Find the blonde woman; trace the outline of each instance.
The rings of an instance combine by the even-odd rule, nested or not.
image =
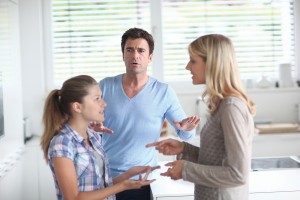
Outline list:
[[[211,34],[200,37],[192,42],[188,48],[190,60],[185,68],[191,72],[193,84],[206,84],[206,89],[203,94],[208,106],[208,111],[210,115],[200,134],[200,148],[185,142],[169,139],[162,141],[148,144],[147,147],[155,146],[158,151],[166,155],[177,155],[177,160],[166,165],[170,167],[166,172],[162,173],[163,176],[168,176],[174,180],[181,179],[195,183],[194,199],[201,200],[248,200],[249,175],[251,163],[251,153],[254,128],[253,117],[255,113],[255,105],[244,92],[240,78],[234,48],[230,39],[222,35],[215,34]]]
[[[110,175],[107,159],[102,147],[101,140],[101,136],[96,132],[88,128],[90,122],[95,121],[99,123],[103,123],[104,117],[103,112],[106,104],[102,99],[102,93],[98,84],[92,77],[85,75],[81,75],[69,79],[65,82],[60,90],[56,89],[50,92],[46,100],[44,109],[43,120],[45,127],[43,135],[41,139],[41,146],[46,160],[49,164],[54,178],[57,196],[59,200],[64,199],[73,200],[82,199],[86,200],[107,199],[112,200],[116,198],[114,194],[129,189],[135,189],[149,184],[155,180],[146,180],[150,172],[158,167],[139,166],[131,168],[119,176],[112,179]],[[146,173],[144,177],[139,176],[140,180],[127,180],[131,177],[142,173]]]

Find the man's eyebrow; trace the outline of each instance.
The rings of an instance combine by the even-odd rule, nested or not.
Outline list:
[[[126,47],[126,50],[132,50],[136,48],[133,47]],[[142,50],[146,51],[146,48],[144,48],[140,47],[142,48],[137,48],[137,50],[141,51]]]

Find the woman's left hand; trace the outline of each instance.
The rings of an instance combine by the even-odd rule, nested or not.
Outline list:
[[[169,166],[168,170],[165,172],[160,174],[163,176],[167,176],[174,180],[182,179],[183,160],[178,160],[176,161],[167,163],[166,165],[165,163],[165,166]]]
[[[195,115],[196,116],[192,116],[182,120],[182,121],[179,122],[175,120],[173,121],[177,128],[181,130],[187,131],[194,130],[192,129],[196,128],[200,121],[200,117]]]

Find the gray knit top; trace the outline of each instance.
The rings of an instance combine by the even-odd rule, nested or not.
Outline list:
[[[241,99],[234,97],[229,97],[222,101],[217,111],[214,115],[209,117],[200,134],[200,148],[185,142],[184,152],[179,156],[185,161],[183,165],[183,180],[189,181],[195,183],[195,189],[194,194],[196,200],[248,200],[249,175],[251,162],[251,157],[252,143],[254,131],[254,125],[253,118],[246,105]]]

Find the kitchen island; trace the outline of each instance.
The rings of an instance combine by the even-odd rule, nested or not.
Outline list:
[[[267,170],[251,171],[250,176],[249,196],[249,200],[300,200],[300,168],[292,168],[290,169],[277,169]],[[194,200],[194,184],[192,183],[181,180],[174,181],[167,177],[160,176],[160,173],[167,171],[167,167],[163,165],[168,162],[160,162],[161,169],[153,171],[152,177],[157,180],[151,184],[151,187],[153,200]]]

